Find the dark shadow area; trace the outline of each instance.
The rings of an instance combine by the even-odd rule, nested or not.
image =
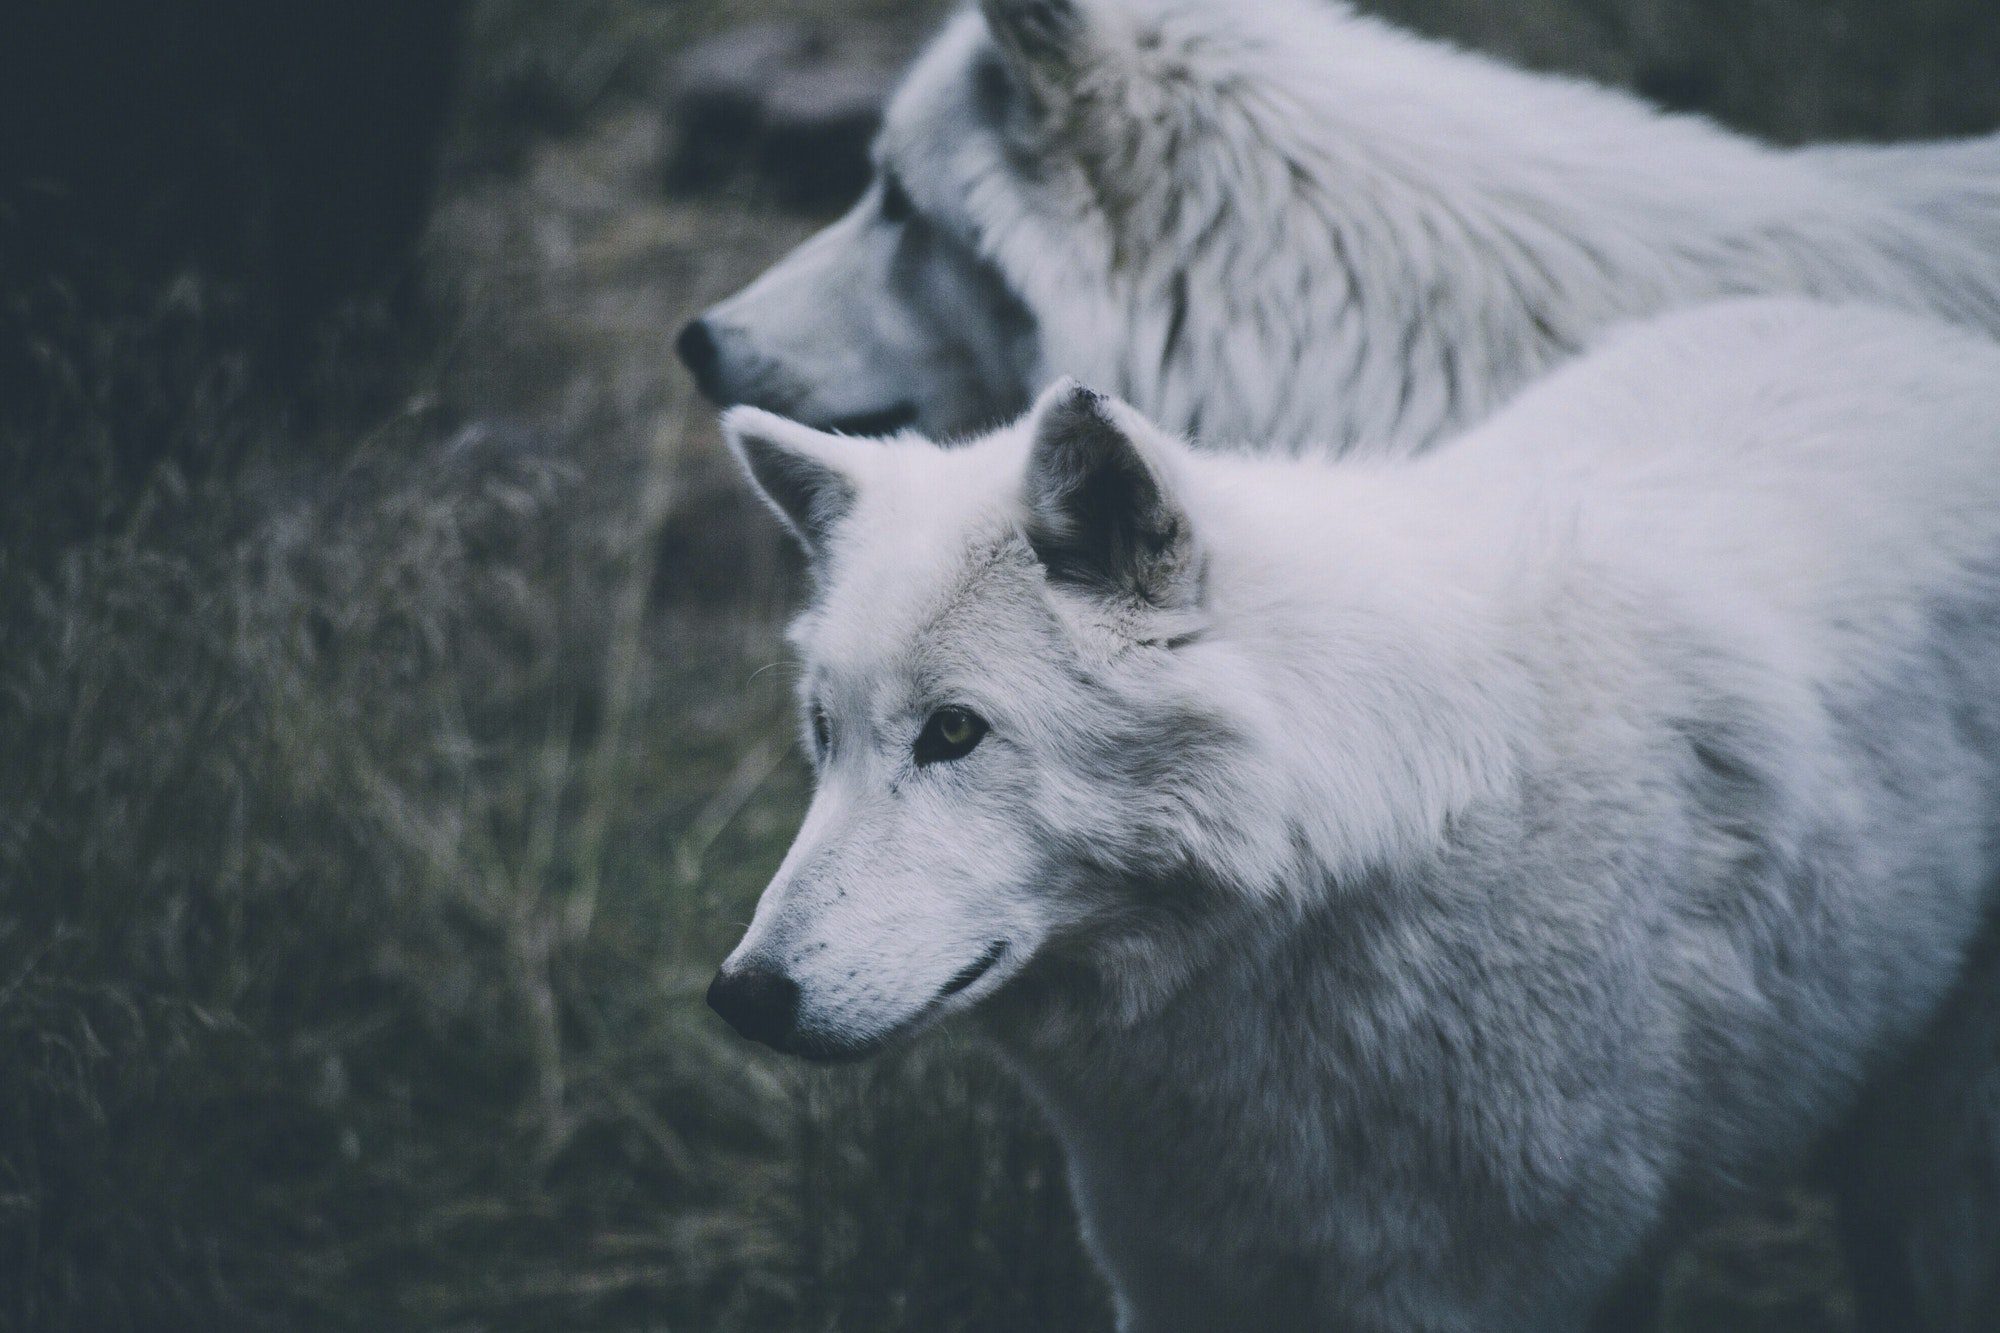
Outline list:
[[[422,314],[413,256],[430,204],[458,66],[464,7],[456,0],[218,0],[198,5],[119,0],[13,6],[0,22],[0,118],[14,130],[0,140],[0,493],[39,497],[28,520],[71,534],[118,517],[158,463],[197,473],[241,454],[252,404],[286,424],[380,412],[398,383]]]

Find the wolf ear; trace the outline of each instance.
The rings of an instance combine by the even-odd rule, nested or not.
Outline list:
[[[1010,68],[1036,108],[1045,112],[1064,104],[1089,62],[1088,47],[1092,39],[1088,9],[1093,0],[980,0],[980,8],[991,34]]]
[[[758,492],[813,560],[822,558],[833,531],[852,508],[858,491],[844,454],[848,441],[759,409],[739,406],[725,411],[721,423],[726,440]]]
[[[1032,439],[1025,485],[1028,514],[1026,536],[1052,581],[1163,610],[1191,610],[1199,603],[1200,563],[1190,520],[1174,494],[1156,447],[1140,440],[1145,425],[1132,408],[1066,379],[1047,391],[1032,412]]]

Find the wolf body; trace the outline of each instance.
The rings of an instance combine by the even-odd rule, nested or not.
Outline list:
[[[684,332],[680,347],[712,396],[863,434],[912,423],[938,437],[1010,419],[1058,372],[1121,395],[1170,430],[1219,443],[1411,452],[1471,423],[1621,322],[1726,296],[1778,292],[1871,301],[2000,332],[2000,138],[1911,147],[1781,150],[1600,86],[1528,72],[1395,29],[1328,0],[988,0],[944,29],[892,101],[877,148],[881,178],[850,214]]]
[[[1621,1276],[1735,1189],[1798,1165],[1921,1034],[1960,974],[2000,866],[2000,349],[1982,337],[1889,313],[1752,300],[1674,316],[1619,336],[1452,445],[1413,460],[1328,462],[1196,452],[1116,400],[1060,385],[1022,422],[962,448],[839,437],[740,407],[724,423],[752,478],[810,552],[816,594],[793,628],[818,789],[799,835],[710,994],[731,1022],[786,1051],[856,1056],[965,1011],[1039,1095],[1066,1146],[1085,1236],[1112,1283],[1123,1330],[1297,1328],[1553,1333],[1583,1327]]]

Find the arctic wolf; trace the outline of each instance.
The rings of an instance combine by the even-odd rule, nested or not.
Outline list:
[[[1927,1025],[1960,972],[2000,865],[2000,353],[1986,338],[1900,315],[1765,299],[1672,316],[1615,338],[1456,443],[1414,459],[1323,461],[1197,452],[1114,398],[1059,384],[1019,423],[964,447],[829,435],[752,408],[728,412],[724,428],[755,484],[808,552],[816,593],[791,630],[817,790],[800,832],[710,994],[743,1033],[805,1057],[854,1057],[966,1013],[1035,1090],[1066,1145],[1083,1226],[1128,1330],[1320,1328],[1545,1333],[1580,1328],[1619,1277],[1739,1184],[1794,1167]]]
[[[893,100],[878,144],[879,178],[854,211],[682,333],[680,349],[712,397],[773,409],[826,428],[867,435],[910,423],[938,437],[1009,420],[1058,372],[1120,394],[1169,429],[1222,443],[1411,450],[1475,421],[1616,323],[1724,296],[1775,292],[1870,300],[2000,332],[2000,138],[1924,148],[1781,151],[1600,87],[1522,71],[1390,28],[1330,0],[987,0],[945,29]]]

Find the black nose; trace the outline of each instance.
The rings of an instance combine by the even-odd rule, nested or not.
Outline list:
[[[686,325],[676,339],[676,352],[695,377],[706,392],[714,381],[720,358],[720,349],[712,331],[704,319],[696,319]]]
[[[773,970],[754,966],[735,971],[726,969],[717,973],[707,992],[707,1003],[744,1037],[781,1049],[795,1028],[800,996],[798,984],[789,977]]]

